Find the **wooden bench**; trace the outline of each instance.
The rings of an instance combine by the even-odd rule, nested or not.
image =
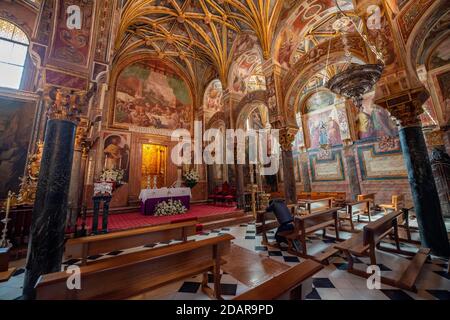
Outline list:
[[[277,244],[273,242],[268,241],[267,232],[279,227],[279,224],[273,212],[267,212],[264,210],[260,210],[262,211],[257,211],[257,216],[256,223],[257,221],[256,230],[256,235],[262,235],[262,244],[270,246],[277,246]],[[298,204],[289,204],[287,206],[291,213],[294,218],[298,213]]]
[[[352,232],[356,232],[353,221],[354,217],[357,217],[357,221],[360,222],[360,216],[364,214],[368,215],[369,222],[371,222],[371,218],[370,207],[371,200],[368,199],[366,200],[359,201],[348,204],[347,203],[345,214],[344,216],[339,215],[339,221],[340,229],[344,231]],[[342,221],[349,221],[350,225],[350,230],[342,228]]]
[[[321,263],[339,251],[332,247],[330,249],[323,252],[319,255],[313,256],[307,254],[307,235],[314,233],[319,230],[323,230],[323,236],[326,237],[326,228],[331,226],[335,228],[336,236],[336,240],[340,240],[338,220],[338,210],[341,209],[337,207],[303,216],[296,216],[294,220],[295,225],[295,229],[291,231],[280,232],[280,235],[285,237],[288,242],[288,252],[292,254],[297,255],[304,258],[313,259]],[[301,244],[301,252],[295,250],[294,241],[299,240]]]
[[[330,198],[324,198],[312,200],[299,200],[298,202],[298,206],[305,211],[305,214],[309,214],[326,209],[332,208],[333,204],[334,198],[328,197]]]
[[[348,266],[347,271],[356,275],[368,278],[372,275],[362,270],[354,269],[354,257],[362,257],[366,256],[370,258],[371,265],[377,265],[376,253],[376,249],[402,255],[413,256],[413,257],[408,267],[398,279],[393,279],[381,277],[381,282],[388,285],[393,286],[412,291],[416,291],[415,282],[428,256],[430,250],[425,248],[420,248],[417,253],[402,250],[400,247],[400,239],[398,233],[398,220],[403,218],[406,212],[402,211],[396,211],[390,213],[374,222],[369,224],[364,227],[363,232],[357,234],[351,238],[339,244],[335,245],[335,248],[341,250],[346,256],[348,260]],[[388,235],[392,236],[395,243],[396,249],[388,248],[381,245],[381,241]]]
[[[312,200],[330,197],[332,197],[336,199],[341,199],[345,200],[346,198],[346,193],[344,192],[301,192],[297,195],[299,200],[304,199],[308,200]]]
[[[264,210],[260,210],[262,211],[257,211],[256,223],[256,235],[262,235],[262,245],[276,246],[276,244],[268,241],[267,232],[279,227],[279,224],[273,212],[268,212]]]
[[[159,242],[163,242],[173,240],[179,240],[186,242],[188,237],[196,234],[196,230],[197,220],[157,226],[153,226],[99,235],[70,239],[66,242],[65,253],[65,259],[82,258],[82,264],[86,264],[89,256],[142,246]]]
[[[199,274],[203,274],[202,288],[205,293],[221,300],[220,285],[220,266],[225,261],[221,258],[229,252],[231,241],[235,238],[229,234],[194,242],[189,242],[137,252],[126,254],[81,267],[81,290],[69,290],[66,283],[71,274],[64,272],[53,273],[41,276],[36,285],[36,299],[41,300],[108,300],[127,299],[179,280]],[[208,272],[212,272],[214,280],[214,289],[208,288]]]
[[[12,276],[16,270],[16,268],[14,267],[9,267],[10,253],[10,248],[0,248],[0,283],[8,281]]]
[[[312,277],[318,272],[323,269],[323,265],[311,260],[307,260],[297,265],[254,288],[247,291],[240,295],[235,297],[233,300],[273,300],[278,299],[299,300],[303,299],[308,293],[312,291]]]

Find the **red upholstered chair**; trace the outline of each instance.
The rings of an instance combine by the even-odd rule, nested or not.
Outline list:
[[[221,195],[221,191],[220,187],[215,187],[213,190],[212,194],[211,194],[208,196],[208,200],[212,200],[212,201],[215,206],[218,200],[217,197]]]
[[[232,205],[237,202],[236,193],[236,188],[232,187],[231,189],[230,187],[230,193],[227,195],[225,195],[224,202],[228,205]]]
[[[230,186],[227,181],[222,184],[222,188],[221,191],[216,197],[216,201],[222,203],[220,204],[224,204],[226,200],[226,195],[227,197],[230,193]]]

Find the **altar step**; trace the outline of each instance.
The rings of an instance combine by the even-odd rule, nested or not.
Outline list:
[[[237,209],[233,209],[236,210],[232,212],[222,213],[206,216],[202,216],[198,217],[199,224],[200,223],[206,223],[221,220],[234,218],[241,217],[245,215],[244,211]]]
[[[234,226],[247,223],[254,221],[254,217],[251,215],[246,214],[242,212],[239,216],[237,213],[234,217],[218,220],[212,221],[205,223],[200,223],[202,232],[203,231],[208,230],[213,230],[222,228],[227,227]]]

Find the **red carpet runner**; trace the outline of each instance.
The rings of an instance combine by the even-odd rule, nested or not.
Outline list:
[[[179,215],[173,216],[156,217],[152,216],[144,216],[139,212],[119,214],[113,214],[109,216],[108,223],[108,230],[111,231],[125,230],[130,229],[147,226],[165,224],[176,222],[182,220],[192,219],[232,213],[237,211],[236,207],[229,207],[206,205],[191,205],[191,209],[187,213]],[[92,217],[87,217],[87,229],[90,230],[92,226]],[[100,217],[99,222],[99,227],[101,228],[102,223]]]

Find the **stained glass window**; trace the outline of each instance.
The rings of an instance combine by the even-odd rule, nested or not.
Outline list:
[[[5,87],[15,89],[19,89],[22,77],[25,62],[29,44],[29,41],[25,33],[19,28],[13,24],[5,20],[0,19],[0,87]]]

